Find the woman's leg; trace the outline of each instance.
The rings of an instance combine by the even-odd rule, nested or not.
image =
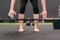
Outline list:
[[[34,30],[35,32],[39,32],[38,25],[38,20],[34,20]],[[35,14],[33,15],[34,19],[39,19],[39,14]]]
[[[38,0],[30,0],[33,7],[34,15],[33,14],[34,19],[39,19],[39,15],[38,4]],[[39,32],[38,25],[38,20],[34,20],[34,30],[35,32]]]
[[[20,10],[18,16],[19,19],[24,19],[24,14],[26,5],[28,0],[20,0],[20,5],[21,3]],[[24,31],[23,26],[24,26],[23,23],[24,20],[19,20],[19,27],[20,27],[18,31],[21,32],[23,32]]]

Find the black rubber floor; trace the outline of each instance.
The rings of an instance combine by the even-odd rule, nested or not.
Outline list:
[[[35,33],[37,32],[33,32],[33,26],[26,26],[24,27],[25,31],[23,33],[19,33],[17,30],[20,28],[17,26],[2,26],[1,24],[0,29],[0,40],[60,40],[60,30],[54,30],[52,25],[48,26],[39,26],[40,32]]]

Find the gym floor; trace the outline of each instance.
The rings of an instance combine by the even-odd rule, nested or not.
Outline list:
[[[24,29],[25,31],[22,33],[18,32],[19,27],[16,23],[16,25],[12,25],[8,24],[10,25],[5,24],[1,25],[3,24],[0,24],[0,40],[60,40],[60,30],[53,29],[53,25],[52,24],[50,25],[51,24],[47,25],[39,25],[40,32],[33,32],[33,26],[25,26]],[[48,24],[48,23],[47,22],[47,24]]]

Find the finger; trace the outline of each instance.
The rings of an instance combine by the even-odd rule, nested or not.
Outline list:
[[[44,15],[42,15],[43,20],[44,19]]]
[[[45,14],[41,16],[43,17],[41,18],[46,19],[46,15]]]
[[[47,15],[44,16],[47,18]]]
[[[47,14],[45,14],[45,18],[47,18]]]
[[[16,16],[16,11],[15,14]]]
[[[14,14],[13,13],[11,17],[14,18]]]
[[[8,16],[13,19],[14,18],[14,14],[10,13],[9,12]]]
[[[44,15],[44,19],[48,18],[47,17],[47,15]]]
[[[10,18],[13,18],[13,16],[14,15],[10,14]]]

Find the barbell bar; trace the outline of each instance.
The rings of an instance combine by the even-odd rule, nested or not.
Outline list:
[[[5,21],[14,20],[14,21],[18,20],[16,21],[23,20],[29,21],[40,20],[38,21],[42,20],[46,21],[44,20],[49,21],[53,21],[53,25],[54,29],[60,29],[60,18],[51,18],[41,19],[43,18],[37,19],[14,19],[4,18],[0,18],[0,20]],[[48,25],[48,24],[47,23],[47,25]],[[30,25],[29,24],[29,26],[30,26]]]
[[[4,18],[0,18],[0,20],[4,20],[2,21],[7,20],[5,21],[12,20],[16,20],[14,21],[19,20],[17,21],[22,20],[28,20],[26,21],[31,20],[29,21],[36,20],[46,20],[50,21],[48,20],[52,21],[56,20],[60,20],[60,18],[51,18],[41,19],[43,18],[37,19],[14,19]]]

